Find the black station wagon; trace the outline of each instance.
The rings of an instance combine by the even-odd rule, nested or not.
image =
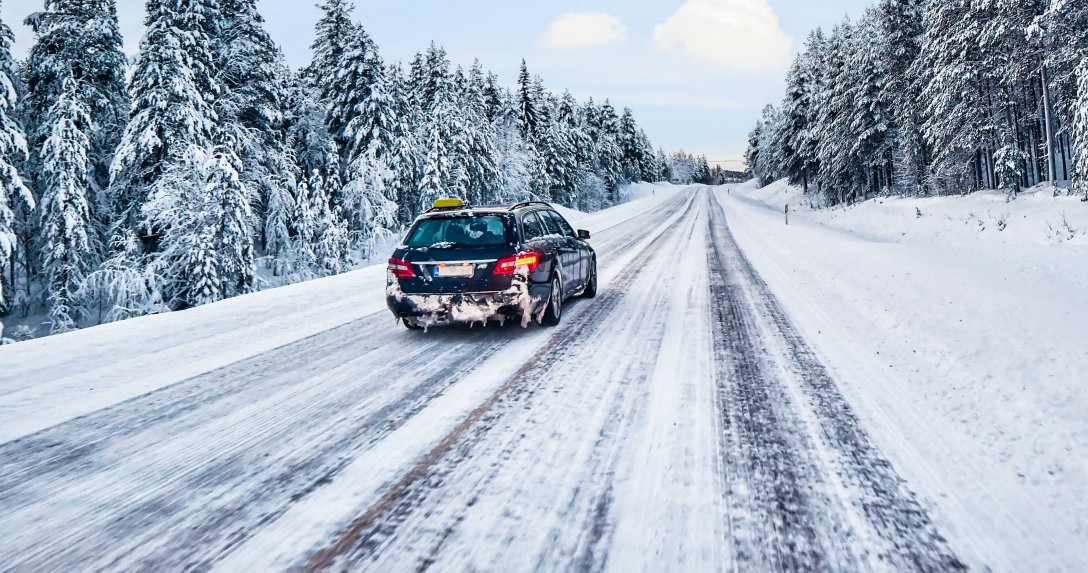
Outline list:
[[[422,329],[438,324],[504,322],[515,319],[526,327],[534,320],[545,326],[556,326],[562,318],[564,301],[575,296],[593,298],[597,291],[596,253],[588,243],[590,232],[582,230],[577,231],[547,202],[528,202],[499,207],[471,207],[456,199],[443,199],[416,220],[389,260],[387,302],[393,314],[410,329]]]

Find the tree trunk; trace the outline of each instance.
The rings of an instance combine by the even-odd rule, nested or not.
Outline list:
[[[1055,160],[1052,114],[1048,82],[1048,75],[1046,66],[1044,65],[1040,73],[1041,81],[1043,106],[1047,155],[1048,171],[1048,176],[1051,183],[1055,185],[1057,178]]]
[[[1072,156],[1068,134],[1066,134],[1063,138],[1062,165],[1063,171],[1063,180],[1069,180],[1069,173],[1068,168],[1071,156]]]
[[[975,190],[978,191],[982,190],[982,151],[977,149],[975,151]]]

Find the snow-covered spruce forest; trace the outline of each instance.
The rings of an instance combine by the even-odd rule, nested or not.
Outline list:
[[[369,259],[436,197],[459,196],[477,205],[542,199],[590,212],[614,204],[625,183],[645,180],[708,181],[714,176],[704,158],[656,152],[629,110],[552,93],[523,64],[513,90],[477,64],[452,67],[443,49],[433,44],[405,65],[385,61],[364,28],[352,20],[349,0],[325,0],[312,47],[312,64],[292,71],[265,29],[254,0],[148,0],[145,32],[134,63],[124,55],[114,0],[45,0],[44,10],[26,19],[37,37],[25,63],[12,60],[10,26],[0,26],[0,316],[45,315],[52,332],[209,303],[255,290],[342,272]],[[8,336],[31,337],[29,327]]]
[[[1088,4],[1082,0],[882,0],[855,22],[845,21],[828,33],[813,31],[788,72],[786,94],[780,106],[768,106],[749,139],[748,164],[764,184],[783,178],[804,187],[814,204],[845,204],[881,194],[920,196],[958,194],[983,189],[1005,190],[1011,199],[1024,188],[1050,182],[1064,192],[1088,195]]]

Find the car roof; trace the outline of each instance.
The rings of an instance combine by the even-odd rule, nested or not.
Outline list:
[[[420,216],[421,219],[463,216],[494,215],[509,214],[512,212],[509,208],[497,207],[471,207],[467,208],[458,208],[431,210],[424,213]]]
[[[459,216],[492,215],[519,213],[530,209],[539,208],[554,209],[552,205],[548,203],[540,201],[533,201],[507,205],[472,206],[449,208],[432,209],[422,214],[420,218],[429,218]]]

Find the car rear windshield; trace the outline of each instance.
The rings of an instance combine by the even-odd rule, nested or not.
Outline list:
[[[503,217],[495,215],[479,216],[461,216],[421,219],[411,230],[406,240],[406,246],[410,248],[422,248],[426,247],[441,248],[502,246],[509,243],[509,236],[506,223]]]

